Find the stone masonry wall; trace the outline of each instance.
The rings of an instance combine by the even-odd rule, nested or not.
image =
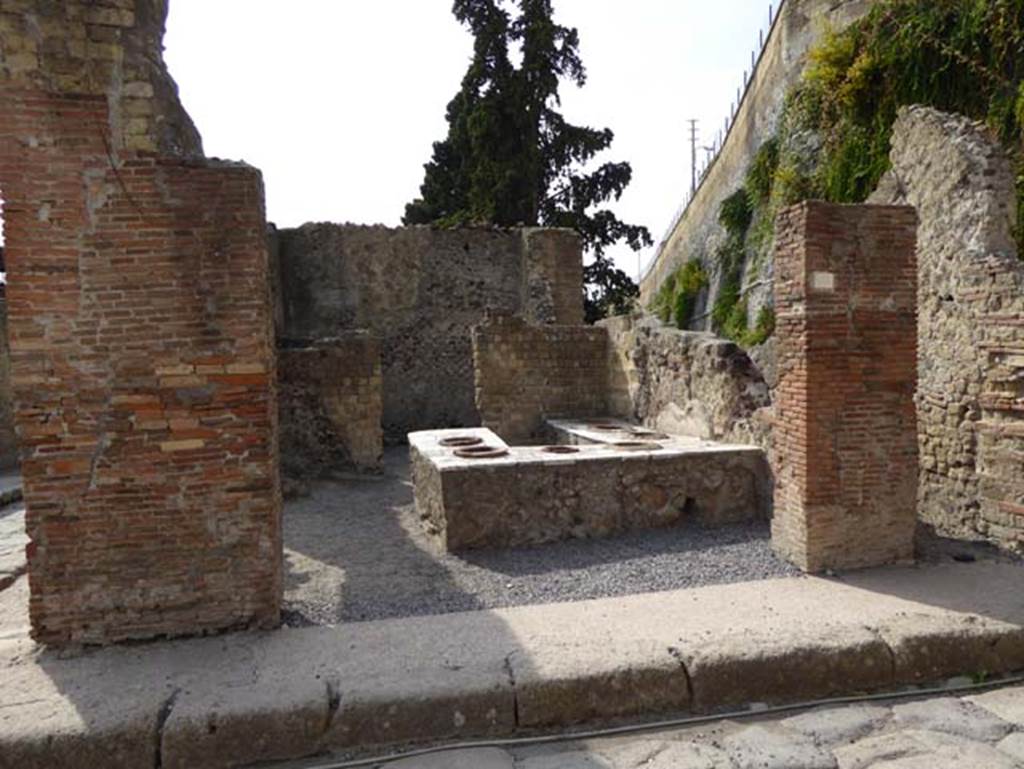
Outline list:
[[[914,396],[916,380],[916,216],[913,208],[892,206],[842,206],[807,202],[783,211],[777,221],[775,296],[778,313],[779,381],[776,393],[773,465],[776,486],[772,529],[775,548],[807,571],[879,565],[912,559],[918,466]]]
[[[0,16],[0,185],[3,192],[12,377],[18,434],[22,443],[32,634],[49,644],[91,643],[276,624],[281,594],[280,497],[276,454],[275,361],[271,324],[262,182],[258,171],[243,165],[203,160],[198,154],[198,139],[175,99],[159,53],[166,4],[153,0],[92,2],[25,0],[4,4]]]
[[[382,455],[382,384],[379,340],[365,332],[353,332],[342,336],[298,347],[282,346],[278,353],[278,397],[280,420],[280,450],[282,471],[287,477],[296,479],[328,477],[333,473],[346,470],[374,471],[379,469]]]
[[[298,229],[278,231],[278,240],[283,326],[277,332],[285,338],[333,337],[346,330],[366,329],[382,339],[384,437],[400,443],[410,430],[477,425],[480,421],[474,399],[471,329],[483,320],[487,311],[520,315],[536,323],[576,324],[582,322],[582,261],[579,240],[573,232],[561,230],[435,229],[427,227],[395,228],[310,223]]]
[[[608,408],[608,335],[604,329],[585,326],[535,326],[513,316],[493,317],[473,331],[473,346],[475,369],[476,399],[483,425],[511,444],[529,443],[543,438],[544,419],[551,417],[605,416]]]
[[[664,326],[655,318],[640,316],[621,316],[600,322],[609,334],[610,413],[623,418],[632,419],[666,432],[734,443],[755,444],[767,449],[770,445],[770,404],[769,389],[761,374],[744,351],[734,343],[708,333],[682,331]]]
[[[894,128],[891,170],[872,200],[912,204],[920,215],[918,258],[919,284],[919,356],[917,397],[921,467],[919,506],[921,518],[948,535],[970,538],[983,537],[1002,545],[1024,549],[1024,269],[1013,234],[1015,219],[1015,182],[1012,162],[984,126],[927,108],[915,107],[902,111]]]

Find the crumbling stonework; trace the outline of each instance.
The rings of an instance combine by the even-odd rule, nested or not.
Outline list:
[[[948,535],[970,538],[984,537],[1005,546],[1024,547],[1024,270],[1013,234],[1015,218],[1015,180],[1011,163],[995,138],[981,125],[920,106],[902,111],[893,129],[892,168],[872,200],[915,205],[921,221],[918,239],[919,318],[918,415],[921,464],[919,503],[920,517]]]
[[[323,224],[308,224],[298,229],[278,231],[282,325],[278,335],[291,338],[331,337],[348,330],[365,329],[381,338],[383,375],[383,417],[386,439],[401,442],[410,430],[480,424],[474,398],[471,330],[490,312],[520,315],[535,323],[577,324],[582,322],[582,264],[579,240],[574,233],[561,230],[435,229],[428,227],[395,228]]]
[[[752,443],[766,449],[770,446],[769,389],[757,368],[744,351],[734,343],[708,333],[680,331],[663,325],[655,318],[641,316],[621,316],[600,322],[609,333],[610,413],[671,433],[737,443]]]
[[[177,103],[159,53],[167,2],[140,0],[74,1],[26,0],[4,4],[0,20],[0,185],[3,192],[12,377],[18,434],[22,443],[32,634],[46,644],[95,643],[277,623],[281,596],[280,498],[276,455],[275,360],[272,336],[261,176],[249,166],[201,159],[196,132]]]
[[[382,452],[382,404],[380,350],[379,340],[364,332],[353,332],[342,336],[306,344],[281,346],[278,353],[278,400],[280,419],[280,450],[282,471],[287,477],[297,479],[326,477],[343,470],[379,471]]]
[[[808,202],[784,210],[777,220],[775,301],[778,314],[779,383],[776,393],[773,468],[775,475],[775,498],[772,537],[776,549],[806,571],[879,565],[912,560],[918,466],[914,393],[916,381],[916,216],[913,208],[894,206],[845,206]]]
[[[604,329],[585,326],[536,326],[512,316],[499,316],[476,328],[473,333],[473,351],[475,366],[476,402],[483,425],[513,443],[529,443],[543,438],[545,419],[550,417],[599,416],[606,414],[608,405],[607,334]]]

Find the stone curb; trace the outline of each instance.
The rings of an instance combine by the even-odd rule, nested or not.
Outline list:
[[[909,600],[830,580],[793,579],[564,604],[362,623],[335,628],[311,628],[92,651],[70,658],[38,650],[26,641],[0,646],[0,767],[92,767],[101,755],[103,767],[183,767],[211,769],[396,743],[501,736],[575,724],[684,713],[703,714],[760,703],[783,704],[933,682],[958,674],[999,675],[1024,668],[1024,619],[990,605],[979,615],[950,609],[948,596]],[[952,570],[905,570],[914,586],[954,584],[964,570],[988,570],[991,592],[1021,577],[1019,565],[979,564]],[[812,607],[834,607],[826,620],[814,621]]]

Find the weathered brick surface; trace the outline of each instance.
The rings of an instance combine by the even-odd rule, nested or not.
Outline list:
[[[14,427],[13,404],[13,395],[11,386],[10,363],[7,324],[7,306],[5,292],[5,287],[0,286],[0,469],[12,469],[18,466],[18,447]]]
[[[582,322],[582,263],[579,239],[574,232],[561,230],[476,228],[438,229],[424,226],[399,228],[325,224],[311,224],[278,233],[282,337],[311,339],[335,336],[344,331],[366,329],[381,339],[383,378],[383,421],[387,440],[401,443],[410,430],[476,425],[481,422],[474,399],[471,329],[483,321],[488,311],[519,315],[535,323],[568,325]]]
[[[353,332],[338,337],[296,347],[284,345],[278,351],[278,394],[280,421],[280,448],[282,471],[291,478],[326,477],[339,470],[379,470],[382,453],[382,402],[380,344],[378,339],[365,332]]]
[[[93,643],[277,623],[281,591],[280,496],[276,458],[275,360],[272,340],[261,177],[252,167],[168,155],[176,146],[159,138],[167,123],[128,126],[119,116],[127,95],[109,91],[107,59],[90,45],[78,46],[80,34],[108,41],[102,47],[125,72],[157,65],[161,3],[54,3],[22,2],[0,16],[0,186],[3,190],[12,375],[26,497],[32,634],[46,643]],[[37,45],[23,35],[32,24],[43,30],[41,47],[12,62],[11,50]]]
[[[477,404],[483,425],[511,443],[532,442],[542,437],[544,419],[549,417],[602,416],[608,411],[608,335],[605,329],[585,326],[535,326],[513,316],[498,316],[473,330],[473,347]]]
[[[918,465],[914,395],[916,379],[916,215],[912,207],[840,206],[811,202],[782,211],[777,224],[775,292],[779,351],[779,382],[776,394],[774,470],[776,477],[773,542],[780,552],[808,571],[882,564],[912,559]]]

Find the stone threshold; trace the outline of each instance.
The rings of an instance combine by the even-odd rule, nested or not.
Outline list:
[[[1014,563],[980,562],[871,570],[832,579],[810,577],[737,584],[580,602],[225,636],[66,653],[44,651],[25,639],[0,643],[0,767],[228,767],[394,743],[512,735],[608,721],[733,709],[757,703],[790,703],[825,697],[886,690],[964,675],[980,677],[1024,669],[1024,568]]]

